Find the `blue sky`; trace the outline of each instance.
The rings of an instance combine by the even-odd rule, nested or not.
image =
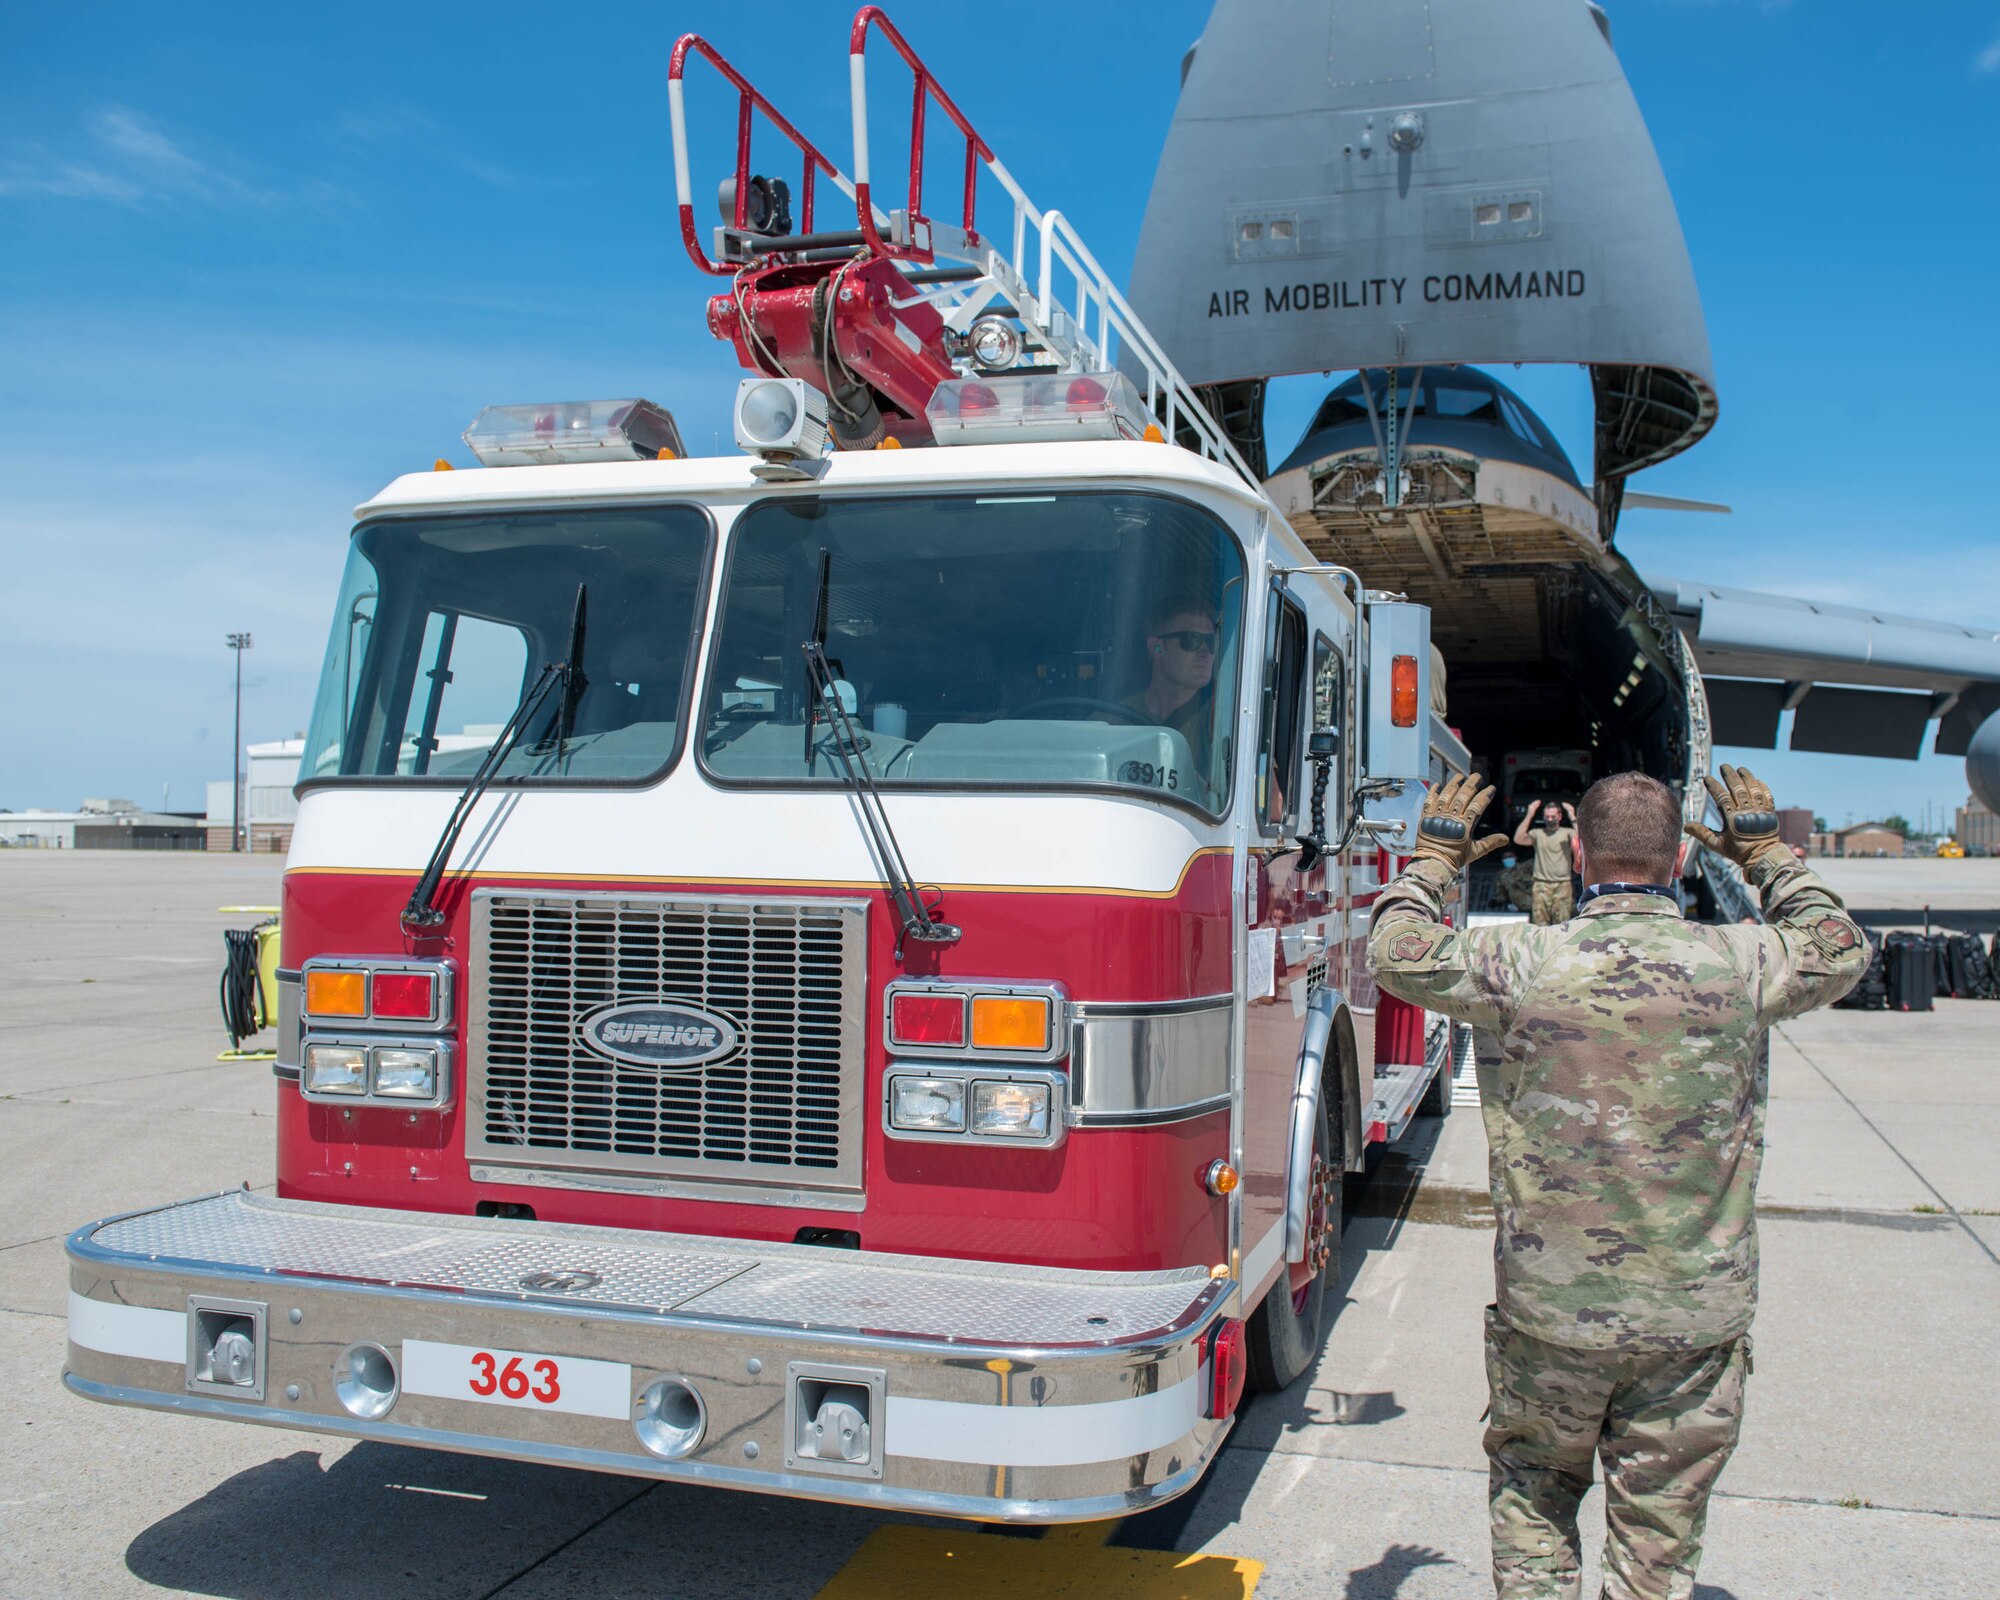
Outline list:
[[[641,393],[674,409],[693,448],[726,437],[735,366],[700,322],[708,286],[685,261],[674,228],[664,69],[674,33],[699,28],[846,160],[845,6],[769,0],[755,11],[693,3],[599,19],[572,8],[278,7],[16,7],[0,75],[0,678],[0,806],[66,806],[91,793],[199,809],[205,781],[229,772],[231,677],[224,633],[247,628],[245,738],[283,737],[306,721],[353,508],[395,474],[466,456],[457,434],[485,403]],[[2000,346],[1995,168],[2000,140],[2000,0],[1892,7],[1849,0],[1610,0],[1618,46],[1676,195],[1708,315],[1723,416],[1713,436],[1639,486],[1733,504],[1731,519],[1633,513],[1620,540],[1641,568],[1989,625],[2000,615],[1992,468]],[[1002,9],[904,0],[893,11],[1032,195],[1076,218],[1108,266],[1128,265],[1184,48],[1201,31],[1207,0],[1016,0]],[[1866,762],[1764,754],[1783,795],[1840,819],[1962,801],[1960,761]],[[1509,373],[1582,463],[1589,459],[1588,385],[1574,368]],[[1299,379],[1278,387],[1270,429],[1287,446],[1321,385]]]

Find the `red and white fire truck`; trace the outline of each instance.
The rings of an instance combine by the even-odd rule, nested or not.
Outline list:
[[[1341,1175],[1448,1088],[1449,1029],[1378,996],[1363,957],[1368,910],[1410,834],[1425,780],[1466,757],[1432,712],[1428,612],[1315,563],[1069,224],[1033,206],[894,27],[872,6],[853,22],[854,171],[850,180],[700,38],[680,40],[670,73],[680,219],[695,264],[728,280],[709,317],[751,370],[735,402],[736,456],[689,457],[669,412],[640,401],[493,408],[465,436],[485,468],[401,477],[360,508],[310,732],[282,903],[276,1195],[234,1191],[85,1225],[70,1238],[69,1387],[110,1403],[624,1473],[990,1519],[1058,1521],[1120,1514],[1186,1490],[1215,1457],[1245,1388],[1293,1381],[1315,1353],[1340,1230]],[[682,83],[704,60],[739,96],[737,156],[713,239],[696,229]],[[905,204],[885,212],[869,179],[865,70],[871,38],[913,74],[914,149]],[[921,209],[926,112],[963,136],[963,206],[949,224]],[[799,185],[751,171],[751,124],[776,128]],[[974,226],[977,185],[1009,218],[996,235]]]

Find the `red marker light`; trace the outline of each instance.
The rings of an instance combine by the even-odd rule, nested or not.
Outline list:
[[[376,1019],[432,1020],[436,1014],[436,979],[433,973],[419,971],[377,971],[371,979],[371,1013]]]
[[[891,1043],[896,1044],[962,1047],[966,1040],[966,999],[962,994],[935,994],[916,991],[898,992],[892,999],[890,1026]]]
[[[1219,1420],[1233,1416],[1244,1392],[1247,1375],[1247,1354],[1244,1322],[1229,1318],[1218,1326],[1210,1346],[1211,1386],[1209,1416]]]
[[[1418,664],[1415,655],[1395,655],[1392,660],[1391,683],[1391,718],[1393,725],[1399,728],[1410,728],[1416,726],[1418,714]]]
[[[1071,410],[1084,410],[1102,404],[1105,399],[1105,390],[1102,384],[1087,377],[1077,377],[1068,386],[1066,401]]]

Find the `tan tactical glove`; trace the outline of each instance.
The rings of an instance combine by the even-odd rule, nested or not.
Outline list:
[[[1495,833],[1474,842],[1473,830],[1497,791],[1490,784],[1482,789],[1479,777],[1468,773],[1446,782],[1428,793],[1419,820],[1413,857],[1440,862],[1454,875],[1509,842],[1504,835]]]
[[[1775,799],[1770,788],[1746,769],[1722,764],[1719,778],[1710,775],[1703,780],[1722,817],[1725,831],[1719,835],[1701,823],[1687,822],[1685,832],[1745,870],[1760,858],[1775,853],[1790,861],[1791,853],[1780,838]]]

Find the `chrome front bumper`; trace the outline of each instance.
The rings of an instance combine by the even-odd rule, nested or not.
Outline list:
[[[86,1225],[70,1236],[68,1387],[101,1401],[544,1463],[991,1520],[1060,1521],[1115,1516],[1174,1497],[1198,1480],[1230,1426],[1209,1415],[1208,1336],[1235,1285],[1202,1271],[1091,1273],[297,1202],[232,1192]]]

